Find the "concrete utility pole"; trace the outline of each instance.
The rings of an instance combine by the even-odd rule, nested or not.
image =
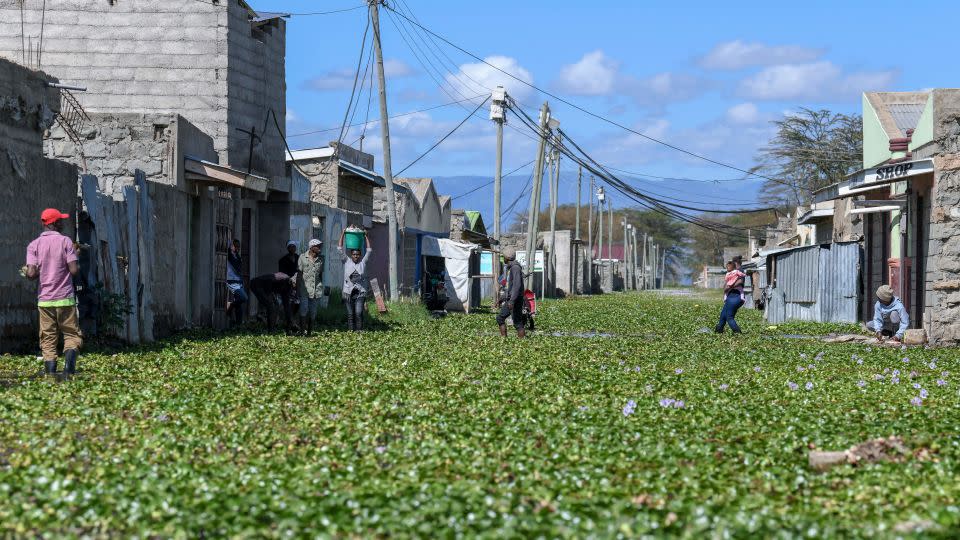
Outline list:
[[[496,163],[494,185],[494,238],[497,244],[497,249],[500,250],[501,230],[501,202],[502,168],[503,126],[506,121],[505,109],[506,105],[506,92],[502,86],[498,86],[493,93],[490,113],[490,117],[496,125]],[[500,258],[495,255],[493,267],[494,276],[499,276],[500,270]]]
[[[575,220],[574,250],[573,257],[573,267],[577,271],[573,274],[574,278],[573,289],[576,294],[583,292],[579,289],[579,276],[582,275],[582,269],[579,258],[581,242],[580,235],[580,216],[581,204],[582,182],[582,166],[578,168],[577,191],[577,202]]]
[[[643,247],[641,265],[641,269],[643,278],[643,282],[642,287],[645,290],[649,288],[648,269],[647,270],[648,258],[648,254],[649,248],[647,240],[649,239],[647,233],[643,233]]]
[[[603,283],[603,270],[604,266],[602,254],[604,244],[603,231],[605,194],[602,186],[600,186],[597,191],[598,203],[598,223],[599,229],[598,250],[598,254],[597,258],[599,266],[599,279],[601,290]]]
[[[535,265],[535,252],[538,229],[540,198],[542,187],[542,179],[544,163],[544,154],[547,141],[546,134],[550,113],[549,105],[545,102],[540,111],[540,136],[533,179],[533,189],[531,193],[528,215],[528,221],[526,245],[527,265],[526,272],[532,275]]]
[[[379,88],[379,98],[383,152],[383,166],[387,204],[388,232],[388,262],[389,284],[389,299],[396,300],[399,295],[398,264],[398,238],[396,204],[392,172],[392,166],[385,78],[379,20],[379,4],[384,0],[368,0],[369,11],[373,28],[373,37]]]
[[[551,293],[554,288],[554,276],[553,272],[554,264],[553,256],[555,236],[555,221],[554,206],[555,190],[554,186],[555,174],[555,153],[552,147],[548,153],[547,157],[548,191],[548,214],[550,222],[550,246],[549,251],[546,251],[546,238],[544,243],[545,247],[545,263],[544,284],[546,289],[547,278],[550,277],[550,283]]]
[[[653,288],[658,290],[657,278],[659,271],[659,246],[654,244],[653,269],[652,275],[653,279]]]
[[[660,283],[662,288],[666,287],[665,286],[665,261],[666,257],[667,249],[663,249],[661,256],[662,260],[660,267],[661,277]]]
[[[613,232],[614,228],[612,206],[609,196],[607,199],[607,210],[609,230],[608,249],[608,257],[610,260],[610,289],[613,290],[613,274],[614,266],[612,254],[613,238],[614,234]]]
[[[641,288],[641,282],[637,272],[638,267],[637,265],[638,261],[637,238],[637,229],[635,225],[631,230],[632,236],[631,242],[632,250],[632,270],[634,285],[634,290]]]
[[[622,220],[623,228],[623,249],[624,283],[624,291],[630,288],[629,254],[628,247],[628,226],[625,212]]]
[[[594,183],[594,178],[592,174],[590,178],[589,194],[588,199],[589,203],[588,220],[588,228],[587,277],[586,287],[589,294],[593,293],[592,283],[593,273],[593,240],[592,227],[594,214],[593,209]]]

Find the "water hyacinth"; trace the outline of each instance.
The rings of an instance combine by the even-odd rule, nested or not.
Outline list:
[[[900,380],[900,378],[895,376],[893,377],[891,377],[891,383],[894,384],[899,384]]]
[[[861,388],[865,387],[867,384],[867,382],[866,381],[861,379],[857,382],[857,386]]]
[[[759,366],[754,366],[753,371],[755,372],[759,372],[761,371],[761,367]]]
[[[904,362],[905,364],[910,362],[910,359],[908,357],[904,357],[902,360],[903,364]]]
[[[911,386],[916,389],[921,389],[921,385],[919,383],[915,383]]]
[[[673,398],[663,398],[659,401],[659,405],[664,408],[673,408],[680,409],[685,408],[685,402],[682,400],[677,400]]]
[[[804,372],[806,368],[805,368],[802,366],[798,366],[797,369],[798,372]]]
[[[919,394],[920,397],[924,399],[926,399],[929,395],[928,391],[926,389],[922,389],[921,387]]]
[[[796,391],[799,387],[797,384],[791,381],[787,381],[787,385],[790,390],[792,391]]]
[[[807,382],[805,385],[805,389],[809,391],[810,389],[811,391],[814,387],[814,384],[811,382]]]
[[[946,381],[942,379],[938,379],[937,378],[936,383],[938,386],[943,386],[947,385],[947,381]]]
[[[807,357],[808,356],[804,353],[801,353],[800,356],[801,359],[806,359]]]
[[[813,370],[817,367],[813,364],[809,364],[807,367],[808,370]]]
[[[858,358],[856,361],[856,362],[858,365],[862,365],[864,361],[863,360],[862,358]]]
[[[918,375],[916,371],[911,371],[909,375],[909,378],[912,379],[917,377]]]
[[[937,365],[935,361],[932,361],[928,363],[928,365],[929,369],[934,370],[932,369],[936,369]]]
[[[632,415],[635,411],[636,407],[636,402],[633,400],[628,400],[628,401],[622,410],[623,416],[628,416]]]
[[[815,361],[820,361],[823,357],[825,353],[823,352],[819,352],[815,357]]]
[[[875,374],[873,378],[875,379],[873,380],[879,381],[884,379],[884,376],[881,374]]]
[[[675,374],[677,375],[681,375],[683,373],[683,369],[681,368],[676,368],[675,370]]]
[[[724,383],[719,386],[719,389],[722,391],[726,391],[729,387],[729,385]]]
[[[910,403],[915,406],[920,407],[918,406],[922,406],[922,399],[919,397],[915,397],[913,398],[912,398]]]

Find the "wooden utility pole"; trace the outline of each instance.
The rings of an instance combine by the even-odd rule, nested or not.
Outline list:
[[[589,203],[588,220],[588,239],[587,262],[587,282],[586,287],[589,294],[593,293],[592,281],[593,275],[593,240],[592,227],[594,214],[593,209],[594,183],[594,178],[592,174],[590,178],[589,194],[588,199]]]
[[[368,0],[369,11],[373,29],[374,50],[379,87],[379,98],[383,152],[383,166],[387,207],[388,231],[388,264],[389,286],[389,300],[396,300],[399,295],[398,264],[398,238],[396,204],[393,180],[389,126],[383,58],[379,19],[379,5],[384,0]]]
[[[538,230],[540,200],[546,143],[547,127],[549,120],[549,104],[545,102],[540,111],[540,134],[533,179],[533,188],[530,198],[530,204],[528,214],[526,247],[527,267],[523,270],[532,275],[535,267],[535,252]]]
[[[506,120],[505,108],[506,104],[506,92],[502,86],[498,86],[493,93],[491,106],[490,117],[496,124],[496,163],[494,185],[494,238],[496,242],[498,251],[500,250],[501,232],[501,203],[502,169],[503,127]],[[495,289],[499,288],[500,256],[493,256],[493,273],[497,281]]]

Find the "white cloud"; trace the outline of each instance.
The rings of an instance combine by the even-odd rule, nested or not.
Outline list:
[[[285,118],[288,123],[300,121],[298,116],[293,109],[289,108],[287,108]]]
[[[586,54],[576,63],[562,67],[557,84],[562,91],[577,95],[606,95],[614,91],[619,75],[619,64],[605,55],[600,49]]]
[[[897,75],[895,71],[858,72],[845,74],[840,67],[828,61],[821,61],[816,63],[779,65],[766,68],[742,81],[739,87],[739,93],[749,98],[763,100],[818,100],[823,101],[851,99],[865,91],[885,90],[893,83]]]
[[[384,71],[385,77],[389,79],[407,77],[415,74],[415,72],[408,64],[401,60],[397,59],[388,59],[384,61]]]
[[[665,72],[641,79],[637,79],[630,77],[622,77],[618,84],[620,92],[629,95],[639,106],[660,107],[668,103],[688,100],[700,94],[712,86],[709,82],[693,75]]]
[[[781,64],[810,62],[820,57],[824,50],[790,45],[772,46],[757,42],[748,43],[738,40],[717,44],[707,55],[700,59],[700,65],[708,69],[725,70],[735,70],[753,66],[765,66]]]
[[[759,111],[756,105],[750,102],[746,102],[730,107],[726,113],[726,117],[729,122],[736,124],[751,124],[756,122],[759,118]]]
[[[499,69],[499,70],[484,63],[469,63],[461,65],[459,71],[456,75],[450,74],[446,76],[446,81],[465,97],[470,97],[488,92],[499,85],[504,86],[509,94],[521,101],[532,96],[534,92],[531,87],[521,83],[500,71],[502,70],[529,84],[533,84],[533,76],[528,70],[522,67],[516,59],[504,56],[489,56],[483,60]]]
[[[355,68],[342,68],[329,71],[304,82],[304,87],[311,90],[322,91],[351,90],[354,84],[354,80],[357,75]],[[384,73],[387,80],[408,77],[415,73],[413,69],[403,61],[395,59],[386,59],[384,63]],[[362,86],[362,81],[357,81],[358,88]]]

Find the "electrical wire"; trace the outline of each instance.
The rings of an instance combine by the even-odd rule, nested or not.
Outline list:
[[[363,61],[367,38],[371,25],[371,21],[368,16],[364,32],[361,41],[361,46],[354,78],[349,102],[344,117],[337,143],[341,143],[346,133],[350,112],[353,107],[360,71]]]
[[[719,166],[740,172],[750,176],[756,176],[768,180],[778,182],[774,179],[755,172],[722,162],[683,148],[635,130],[616,121],[602,116],[520,78],[454,43],[448,39],[411,19],[387,4],[386,9],[390,12],[394,13],[457,50],[494,69],[530,88],[555,99],[587,115],[653,142],[687,155]]]
[[[472,112],[456,126],[433,145],[395,175],[399,176],[400,175],[419,161],[437,147],[462,126],[472,117],[474,113],[486,104],[490,97],[489,97],[479,104],[476,109]]]
[[[473,193],[479,190],[489,186],[495,183],[495,180],[491,180],[469,191],[453,197],[450,199],[454,200],[465,196]],[[512,174],[532,164],[536,160],[531,160],[525,164],[518,167],[509,172],[502,175],[501,177],[507,177]]]

